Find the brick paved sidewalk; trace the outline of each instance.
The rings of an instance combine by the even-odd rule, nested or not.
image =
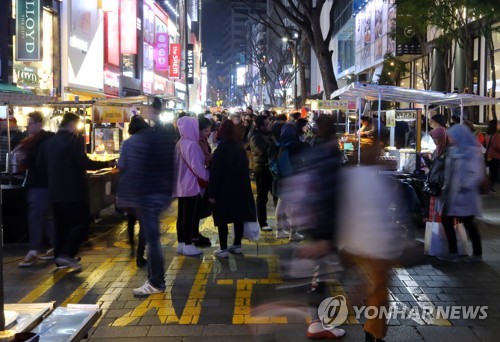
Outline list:
[[[106,216],[104,220],[93,227],[92,247],[82,250],[84,270],[80,274],[53,273],[54,268],[48,261],[26,269],[19,269],[16,264],[24,255],[27,246],[9,245],[5,246],[5,298],[8,303],[57,301],[58,306],[73,303],[100,303],[104,311],[103,316],[89,335],[89,341],[221,341],[251,341],[306,341],[305,334],[307,315],[306,306],[306,287],[284,288],[278,270],[279,258],[273,248],[289,242],[275,239],[271,233],[264,233],[259,245],[247,243],[244,256],[232,256],[225,260],[216,260],[211,253],[217,247],[207,248],[202,258],[189,258],[175,254],[175,210],[173,207],[162,222],[166,269],[167,291],[163,294],[140,298],[132,296],[132,289],[143,284],[147,270],[137,268],[134,260],[130,258],[126,237],[126,226],[114,216]],[[500,235],[494,219],[499,198],[495,194],[485,200],[487,217],[481,227],[483,237],[485,262],[480,264],[446,263],[429,257],[429,264],[412,268],[394,270],[390,289],[392,305],[412,307],[431,302],[435,305],[488,305],[488,316],[487,320],[443,320],[434,325],[418,320],[391,320],[387,341],[497,341],[500,333]],[[350,304],[361,304],[361,280],[357,271],[351,270],[338,275],[338,280],[330,286],[331,294],[345,294]],[[361,323],[350,317],[349,324],[342,326],[348,332],[343,341],[364,341]],[[201,226],[205,233],[217,244],[217,233],[210,219]]]

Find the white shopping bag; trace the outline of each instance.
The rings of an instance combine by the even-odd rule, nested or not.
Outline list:
[[[424,245],[424,254],[434,256],[448,254],[449,251],[448,246],[448,241],[443,227],[441,223],[437,222],[427,222],[426,227]],[[455,228],[457,240],[458,255],[468,255],[468,243],[467,236],[464,225],[461,223],[455,225]]]
[[[260,237],[260,225],[256,222],[244,222],[244,225],[243,238],[248,240],[251,241],[258,241]]]
[[[440,222],[426,222],[425,236],[424,243],[424,254],[434,256],[445,254],[448,252],[448,244],[446,236],[444,232],[444,228]]]

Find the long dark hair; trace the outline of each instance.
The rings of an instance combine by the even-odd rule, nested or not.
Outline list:
[[[236,135],[236,131],[234,123],[230,120],[226,120],[222,122],[222,123],[219,127],[218,131],[218,135],[217,135],[219,139],[234,141],[236,141],[237,140]]]
[[[492,135],[496,133],[497,131],[497,122],[498,122],[495,118],[494,120],[490,120],[488,123],[488,126],[486,132],[488,135]]]

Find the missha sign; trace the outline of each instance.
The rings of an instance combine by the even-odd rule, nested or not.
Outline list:
[[[41,58],[41,5],[40,0],[18,0],[16,6],[16,59],[19,61],[39,61]]]

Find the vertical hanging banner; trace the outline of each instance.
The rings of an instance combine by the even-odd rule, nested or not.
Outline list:
[[[40,0],[18,0],[16,6],[16,60],[21,61],[37,61],[41,60],[41,4]]]
[[[120,50],[119,45],[120,41],[119,28],[119,0],[108,0],[110,6],[112,6],[113,10],[105,13],[106,32],[105,51],[105,61],[110,64],[116,66],[120,67]]]
[[[187,76],[188,84],[193,84],[194,82],[194,45],[192,44],[188,44],[187,57],[187,61],[186,65],[187,71]]]
[[[126,54],[137,54],[137,29],[136,25],[137,19],[137,0],[121,0],[120,5],[120,20],[121,44],[120,49],[121,53]]]
[[[171,78],[179,78],[180,76],[180,72],[181,50],[181,44],[170,44],[170,61],[169,74]]]
[[[161,32],[163,33],[156,33],[156,39],[154,47],[154,51],[155,69],[157,71],[164,71],[168,70],[168,56],[169,38],[168,33]]]

